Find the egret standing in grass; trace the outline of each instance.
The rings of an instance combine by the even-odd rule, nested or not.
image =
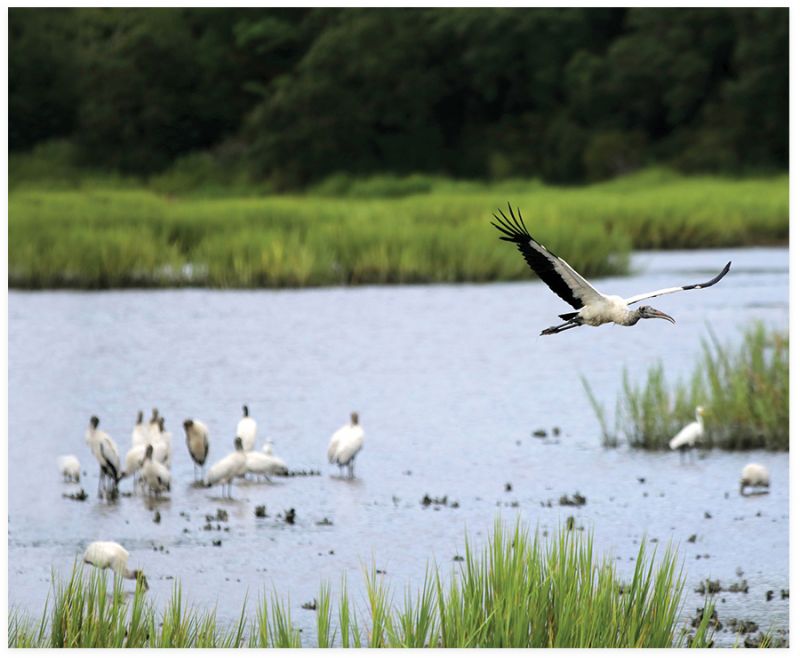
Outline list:
[[[234,478],[245,474],[246,470],[246,458],[241,437],[236,437],[234,443],[236,450],[211,466],[206,476],[206,486],[212,486],[216,484],[222,484],[223,497],[225,490],[225,485],[228,484],[228,498],[232,498],[232,482]]]
[[[91,565],[102,570],[111,569],[125,579],[140,580],[144,589],[148,589],[147,579],[141,570],[129,570],[127,566],[129,555],[128,551],[116,542],[106,541],[96,541],[89,544],[83,555],[83,562]]]
[[[113,439],[106,433],[98,429],[100,419],[96,416],[92,416],[85,437],[86,442],[98,462],[100,469],[98,487],[98,496],[103,497],[104,493],[109,493],[105,484],[106,479],[112,480],[111,493],[116,493],[118,483],[121,477],[119,452]]]
[[[363,446],[365,436],[363,429],[360,425],[358,413],[352,411],[350,424],[344,426],[335,432],[330,441],[328,449],[328,459],[330,463],[336,463],[341,473],[341,469],[346,466],[348,470],[348,476],[351,480],[354,476],[354,461]]]
[[[249,410],[247,405],[243,405],[243,416],[237,424],[236,432],[236,436],[241,438],[244,451],[247,452],[252,451],[255,445],[257,428],[257,424],[255,420],[249,416]]]
[[[670,440],[669,444],[670,450],[680,450],[682,461],[684,453],[693,449],[698,441],[702,441],[704,434],[704,427],[703,422],[704,408],[701,406],[696,406],[696,420],[686,426],[674,437]]]
[[[197,468],[200,467],[200,482],[203,478],[203,468],[208,455],[209,447],[209,432],[207,426],[197,419],[186,419],[183,424],[185,432],[187,448],[192,459],[195,471],[194,476],[196,481],[198,481],[197,472]]]
[[[740,478],[740,494],[745,495],[744,491],[747,486],[751,488],[750,494],[755,493],[753,490],[757,488],[761,490],[759,493],[767,493],[770,483],[769,471],[765,466],[755,463],[748,463],[742,470]]]
[[[58,457],[58,463],[59,471],[66,482],[80,482],[80,463],[77,457],[73,455],[66,455]]]
[[[630,326],[635,325],[639,320],[656,318],[676,323],[672,317],[649,306],[641,306],[632,311],[628,306],[642,300],[687,290],[707,288],[719,282],[730,270],[730,261],[716,277],[703,283],[666,288],[641,294],[625,299],[619,296],[601,294],[565,261],[549,251],[532,237],[525,226],[520,212],[515,215],[509,203],[510,220],[499,209],[495,217],[497,223],[491,223],[503,234],[499,239],[516,244],[529,266],[550,289],[576,310],[559,316],[565,323],[544,329],[540,335],[556,334],[582,325],[597,326],[608,323]]]

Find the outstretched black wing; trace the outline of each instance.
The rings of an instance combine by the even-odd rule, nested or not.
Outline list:
[[[604,297],[565,261],[549,251],[532,237],[526,227],[518,208],[516,216],[509,202],[510,219],[500,210],[494,216],[497,223],[491,222],[503,235],[499,239],[515,243],[529,266],[553,292],[575,309],[579,309],[594,301],[600,301]]]

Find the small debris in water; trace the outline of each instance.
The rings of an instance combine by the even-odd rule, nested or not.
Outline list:
[[[560,429],[558,426],[554,426],[552,429],[552,434],[557,437],[558,436],[560,435]]]
[[[696,587],[694,591],[702,595],[709,594],[714,594],[720,592],[722,588],[719,580],[712,581],[707,578],[706,580],[700,583],[698,587]]]
[[[787,599],[789,599],[789,589],[781,589],[781,598],[782,600]]]
[[[505,491],[507,492],[511,492],[513,489],[512,484],[509,482],[508,481],[505,485]]]
[[[649,541],[652,543],[657,543],[658,541],[658,539],[657,538],[653,538]]]
[[[218,547],[220,547],[222,544],[222,540],[220,539],[216,539],[212,540],[212,545]]]
[[[376,574],[381,575],[385,575],[388,573],[384,570],[380,569],[376,569]]]
[[[748,582],[744,579],[739,582],[734,583],[727,588],[727,591],[733,593],[739,593],[739,592],[747,594],[749,590]]]
[[[153,518],[153,522],[157,524],[161,523],[161,516],[160,511],[156,510],[154,515]]]
[[[762,645],[769,648],[783,648],[788,647],[787,639],[778,637],[774,634],[765,635],[763,632],[759,632],[758,636],[744,638],[744,644],[745,648],[760,648]]]
[[[705,511],[704,514],[704,518],[707,519],[711,519],[712,517],[712,515],[707,511]]]
[[[746,634],[758,632],[758,625],[756,622],[749,620],[740,620],[733,618],[727,622],[730,629],[737,634]]]
[[[532,431],[532,436],[539,438],[545,438],[547,435],[547,431],[541,428],[536,430]]]
[[[62,494],[62,497],[67,498],[73,500],[83,501],[88,499],[88,494],[81,488],[78,492],[74,493],[66,494],[67,493]]]
[[[767,602],[771,601],[774,595],[774,591],[772,590],[768,590],[766,593],[766,600]]]
[[[737,567],[736,570],[736,575],[741,578],[744,574],[744,572],[742,568],[741,567]]]
[[[325,516],[323,519],[317,522],[316,521],[316,525],[321,526],[332,526],[333,522]]]
[[[695,543],[697,539],[697,534],[691,534],[687,541],[690,543]]]
[[[423,497],[420,502],[424,508],[432,505],[437,508],[440,506],[448,506],[448,499],[447,495],[443,496],[440,498],[430,496],[426,493]],[[458,503],[455,501],[449,506],[454,507],[459,507]]]
[[[458,562],[464,562],[465,558],[463,556],[456,554],[458,555],[453,556],[453,561]]]
[[[410,476],[412,475],[412,471],[410,470],[404,470],[402,474],[406,476]]]
[[[637,477],[638,482],[642,484],[643,484],[646,482],[646,478],[642,477]]]
[[[303,470],[289,471],[283,474],[277,474],[286,477],[298,477],[321,476],[321,471],[312,469],[309,470],[301,469]]]
[[[716,608],[710,615],[709,628],[713,630],[719,630],[723,628],[723,624],[719,620]],[[696,614],[691,623],[692,627],[697,628],[703,619],[704,612],[704,608],[696,608]]]
[[[308,610],[312,610],[312,611],[317,609],[317,602],[316,598],[309,602],[306,602],[301,605],[302,609]]]
[[[262,518],[266,517],[266,505],[258,505],[255,509],[255,516],[258,518]]]
[[[295,523],[295,517],[296,513],[294,508],[290,508],[289,510],[284,513],[284,521],[290,525]]]
[[[566,522],[566,526],[567,530],[573,530],[575,525],[575,520],[574,516],[571,515],[567,517]]]
[[[576,491],[576,492],[573,496],[563,495],[559,498],[559,505],[566,506],[577,506],[579,507],[585,505],[587,501],[587,498]]]

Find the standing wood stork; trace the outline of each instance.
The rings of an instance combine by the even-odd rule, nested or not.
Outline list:
[[[243,447],[246,452],[252,451],[255,445],[257,428],[257,423],[249,414],[248,405],[243,405],[243,418],[238,422],[236,430],[236,436],[241,438]]]
[[[183,424],[185,432],[187,448],[193,461],[195,481],[198,481],[197,474],[198,465],[200,469],[200,481],[203,477],[203,470],[209,449],[209,434],[208,427],[203,423],[196,419],[186,419]]]
[[[86,442],[97,460],[100,468],[98,487],[98,497],[103,497],[104,492],[109,493],[105,484],[106,479],[112,480],[111,493],[117,493],[117,486],[121,477],[119,452],[115,443],[109,435],[98,428],[100,419],[96,416],[92,416],[85,437]]]
[[[608,323],[614,323],[625,326],[635,325],[640,319],[658,318],[675,323],[674,318],[647,305],[631,310],[628,306],[642,300],[687,290],[706,288],[717,284],[729,271],[731,262],[727,263],[721,272],[711,280],[702,283],[666,288],[636,295],[626,299],[619,296],[601,294],[567,263],[549,251],[529,234],[518,208],[516,217],[509,203],[510,220],[500,209],[494,216],[497,222],[491,224],[502,233],[499,239],[516,244],[529,266],[552,291],[573,307],[577,311],[558,315],[565,323],[544,329],[540,335],[556,334],[581,325],[597,326]]]
[[[171,485],[171,477],[169,469],[163,464],[153,458],[154,448],[152,444],[148,444],[146,448],[144,460],[140,470],[142,479],[148,489],[149,494],[158,497],[164,491],[170,491]]]
[[[151,441],[156,439],[160,436],[159,419],[159,412],[157,408],[153,408],[151,417],[148,423],[146,428],[149,440]]]
[[[133,486],[135,491],[137,478],[137,474],[143,466],[147,448],[150,444],[146,443],[139,445],[135,445],[126,453],[125,460],[125,468],[120,477],[126,477],[133,476]]]
[[[246,457],[244,452],[241,438],[237,436],[234,442],[236,450],[214,464],[208,471],[206,478],[206,486],[212,486],[219,483],[222,487],[224,496],[225,485],[228,484],[228,497],[232,498],[232,481],[234,478],[245,474],[246,470]]]
[[[751,488],[751,495],[756,487],[768,489],[770,485],[769,471],[765,466],[755,463],[748,463],[742,470],[740,478],[740,494],[744,495],[745,486]],[[767,493],[765,490],[761,493]]]
[[[705,410],[701,405],[696,408],[696,420],[686,426],[674,437],[669,441],[669,448],[672,450],[680,450],[682,460],[685,452],[695,447],[696,442],[701,441],[704,434],[703,415]]]
[[[142,446],[148,442],[149,436],[148,428],[143,421],[143,411],[138,411],[136,422],[132,431],[131,439],[133,447]]]
[[[106,541],[96,541],[89,544],[83,555],[83,562],[91,565],[102,570],[109,568],[124,578],[135,580],[141,579],[142,586],[146,591],[148,587],[147,579],[141,570],[129,570],[127,566],[129,552],[116,542]]]
[[[153,447],[153,456],[154,460],[164,464],[167,468],[171,468],[171,457],[172,453],[171,438],[171,433],[166,431],[164,426],[165,420],[162,416],[158,418],[158,432],[150,439],[150,443]]]
[[[58,463],[59,471],[66,482],[80,482],[80,463],[77,457],[73,455],[66,455],[58,457]]]
[[[350,424],[344,426],[335,432],[331,438],[328,449],[328,459],[330,463],[336,463],[341,473],[341,468],[345,466],[348,468],[348,476],[351,480],[354,476],[354,464],[355,458],[363,446],[365,436],[363,429],[360,425],[358,413],[352,411]]]

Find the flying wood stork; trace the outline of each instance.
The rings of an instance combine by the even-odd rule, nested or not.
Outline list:
[[[680,450],[681,454],[681,460],[683,457],[683,453],[695,447],[696,442],[702,440],[704,432],[703,418],[704,409],[701,405],[696,408],[696,420],[686,426],[673,438],[669,441],[669,448],[672,450]]]
[[[96,541],[89,544],[83,555],[83,562],[91,565],[102,570],[109,568],[124,578],[135,580],[141,579],[142,586],[146,591],[148,587],[147,579],[141,570],[129,570],[127,566],[129,555],[128,551],[116,542],[106,541]]]
[[[752,495],[754,488],[761,487],[768,489],[770,485],[769,471],[765,466],[755,463],[749,463],[743,469],[740,478],[740,494],[744,495],[745,487],[750,487]],[[765,491],[760,493],[767,493]]]
[[[497,222],[491,224],[502,233],[501,240],[515,243],[530,267],[552,291],[577,310],[558,316],[566,322],[543,330],[540,335],[556,334],[581,325],[597,326],[608,323],[630,326],[634,325],[641,319],[659,318],[675,323],[672,317],[647,305],[631,310],[628,306],[645,299],[687,290],[706,288],[718,283],[729,271],[731,262],[727,263],[721,272],[711,280],[702,283],[666,288],[633,296],[627,299],[614,295],[606,295],[599,292],[567,263],[549,251],[529,234],[518,208],[516,216],[509,203],[510,220],[500,209],[494,216]]]
[[[209,431],[207,425],[196,419],[186,419],[183,424],[185,432],[187,448],[193,461],[195,472],[195,481],[198,481],[197,474],[197,467],[200,466],[200,481],[203,477],[203,469],[209,450]]]
[[[348,469],[348,476],[351,480],[354,476],[354,462],[357,455],[363,447],[364,439],[364,432],[359,423],[358,413],[352,411],[350,424],[344,426],[335,432],[331,438],[328,449],[328,459],[330,463],[336,463],[340,470],[345,465]]]

